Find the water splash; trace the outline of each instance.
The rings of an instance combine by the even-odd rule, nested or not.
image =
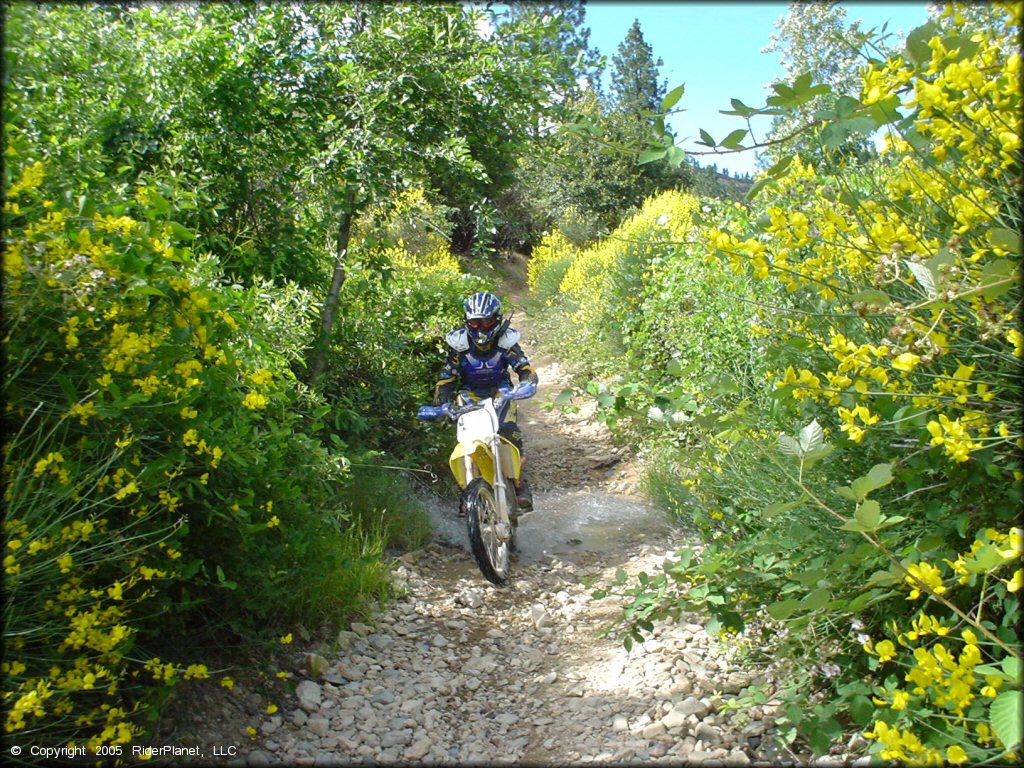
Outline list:
[[[614,552],[622,549],[625,544],[645,539],[651,535],[663,535],[672,530],[664,514],[651,504],[641,500],[598,491],[576,491],[534,492],[535,507],[533,511],[521,519],[517,535],[520,562],[537,562],[556,555],[584,552]]]

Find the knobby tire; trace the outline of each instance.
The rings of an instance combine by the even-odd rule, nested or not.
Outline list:
[[[486,541],[488,536],[493,535],[492,527],[497,521],[497,506],[493,489],[482,477],[472,479],[463,492],[461,499],[462,510],[466,517],[469,539],[472,553],[481,572],[488,581],[500,586],[508,583],[511,567],[510,559],[514,536],[506,544],[503,558],[499,552],[499,562],[494,563]]]

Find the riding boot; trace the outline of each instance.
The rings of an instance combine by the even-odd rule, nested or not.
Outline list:
[[[533,503],[532,492],[525,478],[520,478],[515,484],[516,496],[518,503],[519,510],[524,513],[533,509]]]

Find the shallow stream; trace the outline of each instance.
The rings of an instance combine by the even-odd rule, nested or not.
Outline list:
[[[623,550],[626,546],[653,538],[663,539],[673,530],[665,515],[651,504],[640,499],[593,490],[558,490],[534,493],[534,510],[522,516],[516,536],[519,562],[525,564],[538,563],[555,556],[562,557],[585,553],[613,553]],[[432,497],[428,504],[435,540],[469,551],[465,520],[457,515],[457,501]]]

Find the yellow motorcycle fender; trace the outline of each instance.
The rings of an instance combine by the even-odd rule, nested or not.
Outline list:
[[[479,474],[490,484],[494,485],[494,463],[488,446],[483,441],[471,441],[456,445],[449,459],[449,464],[453,474],[460,488],[465,488],[472,477],[467,476],[465,458],[469,456],[476,467]],[[518,449],[505,438],[501,438],[502,444],[501,448],[504,453],[502,458],[506,476],[514,480],[518,479],[520,475],[520,455]]]

